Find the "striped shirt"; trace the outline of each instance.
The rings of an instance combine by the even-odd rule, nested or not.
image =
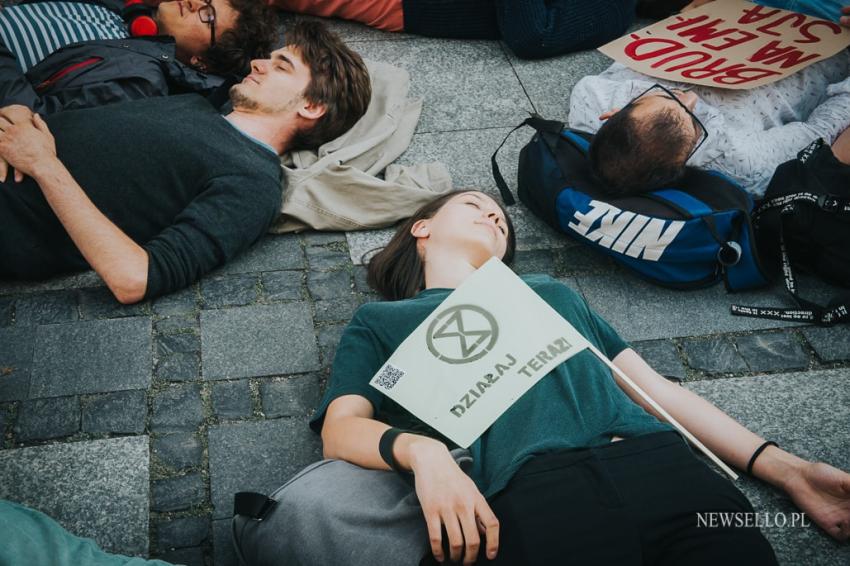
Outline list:
[[[0,9],[0,40],[15,56],[21,70],[25,72],[53,52],[64,46],[82,41],[108,39],[120,39],[128,36],[127,28],[120,16],[99,5],[86,3],[54,1],[12,6]]]

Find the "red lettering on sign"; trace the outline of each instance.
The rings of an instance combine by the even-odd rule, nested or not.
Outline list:
[[[832,35],[837,35],[842,33],[841,26],[833,22],[822,20],[814,20],[809,22],[808,22],[799,29],[800,33],[807,39],[801,39],[795,40],[795,43],[806,44],[819,42],[823,39],[809,32],[809,29],[818,26],[826,26],[832,33]]]
[[[742,34],[738,37],[728,37],[724,39],[724,42],[718,45],[716,44],[712,45],[707,43],[703,44],[703,47],[717,51],[721,51],[731,47],[737,46],[752,40],[758,37],[757,34],[743,30],[730,30],[734,33]]]
[[[675,65],[663,70],[666,72],[672,72],[689,67],[695,64],[703,63],[707,60],[712,58],[712,55],[708,53],[696,51],[688,51],[686,52],[672,55],[652,64],[652,68],[658,68],[672,61],[692,56],[697,56],[698,59]]]
[[[691,79],[701,80],[713,77],[716,75],[729,72],[742,67],[747,67],[742,63],[733,64],[726,67],[720,67],[729,61],[725,58],[721,57],[702,67],[689,69],[682,72],[681,75],[686,78]]]
[[[670,53],[684,47],[684,44],[674,40],[669,39],[649,37],[645,38],[641,38],[635,34],[631,34],[633,41],[625,46],[624,53],[630,58],[638,61],[652,58]],[[643,47],[659,43],[664,45],[653,51],[646,51],[639,53],[638,50]]]
[[[771,22],[756,28],[763,33],[776,36],[780,36],[781,32],[775,32],[770,30],[788,21],[791,21],[791,27],[795,28],[800,26],[807,19],[803,14],[791,13]]]
[[[780,12],[778,9],[767,10],[762,6],[757,5],[744,10],[742,15],[739,19],[737,23],[742,24],[748,24],[755,23],[774,16]]]
[[[820,57],[817,53],[806,55],[797,48],[792,46],[782,47],[780,40],[774,40],[762,47],[747,59],[752,62],[771,65],[779,62],[782,69],[786,69]]]
[[[770,76],[780,75],[782,72],[765,69],[745,67],[741,68],[731,69],[728,73],[713,78],[713,81],[719,84],[732,85],[742,84],[763,79]]]

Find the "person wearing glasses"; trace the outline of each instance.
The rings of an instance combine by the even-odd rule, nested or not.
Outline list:
[[[120,303],[131,304],[187,287],[204,274],[232,259],[259,239],[278,216],[285,184],[278,156],[288,150],[314,148],[343,134],[366,112],[371,96],[370,76],[361,58],[318,22],[296,24],[287,34],[288,45],[273,52],[270,59],[253,59],[249,76],[229,90],[233,111],[224,116],[204,98],[196,94],[151,98],[53,114],[43,118],[21,105],[0,108],[0,278],[37,279],[93,268]]]
[[[95,106],[125,100],[188,92],[210,93],[224,82],[227,75],[247,75],[250,59],[267,57],[278,38],[277,23],[272,11],[256,0],[175,0],[162,2],[154,9],[146,31],[155,35],[133,36],[139,30],[121,19],[123,0],[35,0],[0,9],[0,105],[21,104],[44,114],[70,109]]]
[[[603,187],[613,196],[649,191],[674,182],[683,175],[687,166],[713,170],[730,177],[755,197],[762,196],[777,166],[791,159],[814,140],[821,138],[832,144],[850,124],[850,52],[845,50],[830,58],[807,67],[775,83],[747,90],[728,90],[669,82],[647,76],[616,62],[599,75],[583,77],[571,92],[568,124],[571,128],[596,134],[589,149],[590,165]]]

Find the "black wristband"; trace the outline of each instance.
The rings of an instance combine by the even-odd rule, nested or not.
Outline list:
[[[399,472],[405,471],[400,467],[393,454],[393,446],[398,436],[408,431],[396,428],[388,428],[382,435],[379,442],[379,452],[382,458],[392,470]]]
[[[769,446],[778,446],[776,442],[770,441],[766,441],[755,450],[749,461],[747,465],[746,472],[747,475],[752,477],[752,469],[755,462],[759,455]]]

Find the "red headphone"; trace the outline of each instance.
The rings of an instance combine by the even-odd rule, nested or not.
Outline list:
[[[156,22],[153,18],[153,9],[145,4],[143,0],[125,0],[124,8],[122,12],[122,16],[128,28],[131,37],[146,36],[158,35],[158,27]]]

